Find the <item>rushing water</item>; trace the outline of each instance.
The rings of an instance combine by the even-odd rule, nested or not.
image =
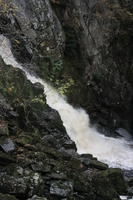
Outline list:
[[[99,160],[109,164],[110,167],[119,167],[125,169],[133,169],[133,151],[130,146],[131,146],[131,142],[127,141],[124,139],[117,139],[106,137],[105,136],[100,134],[94,129],[90,127],[89,118],[85,111],[82,109],[74,109],[71,105],[67,103],[66,99],[62,97],[46,83],[41,79],[31,75],[23,69],[23,68],[19,63],[18,64],[14,58],[10,49],[10,44],[8,40],[8,39],[3,36],[0,36],[0,54],[7,65],[9,64],[16,68],[19,68],[26,72],[27,79],[28,79],[33,83],[38,82],[44,85],[44,91],[46,95],[47,103],[49,106],[57,110],[59,113],[68,134],[73,141],[75,141],[78,151],[79,154],[86,153],[90,153],[94,156],[98,158]]]

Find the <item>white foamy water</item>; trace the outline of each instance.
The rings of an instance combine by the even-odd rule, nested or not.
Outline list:
[[[18,64],[14,58],[10,49],[9,40],[2,36],[0,36],[0,54],[2,57],[5,63],[9,65],[9,64],[16,68],[20,68],[21,69],[26,73],[27,79],[28,79],[33,83],[38,82],[44,85],[47,102],[48,105],[58,111],[68,134],[73,141],[75,141],[78,151],[79,154],[86,153],[90,153],[101,161],[105,162],[105,163],[109,164],[110,167],[118,167],[126,169],[133,169],[133,151],[130,147],[131,143],[130,143],[123,139],[117,139],[106,137],[100,134],[95,130],[90,127],[89,118],[85,111],[82,109],[74,109],[71,105],[67,103],[67,101],[56,92],[46,83],[41,79],[31,75],[23,69],[23,68],[19,63]]]

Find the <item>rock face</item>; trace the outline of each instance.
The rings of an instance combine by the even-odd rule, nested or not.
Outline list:
[[[132,23],[132,10],[129,11],[128,8],[124,8],[124,2],[122,6],[118,2],[115,4],[110,1],[105,3],[102,1],[74,1],[75,5],[74,16],[75,21],[77,22],[77,26],[82,27],[83,39],[81,40],[82,46],[84,42],[84,51],[82,52],[84,55],[86,66],[83,74],[86,86],[86,93],[84,99],[87,108],[91,118],[101,124],[110,126],[112,128],[122,125],[121,123],[126,126],[121,119],[131,121],[128,119],[132,95],[132,85],[128,72],[132,70],[132,65],[131,56],[132,49],[130,46],[130,42],[132,41],[132,37],[130,37],[130,31],[129,29],[122,35],[123,30],[125,29],[123,24],[122,13],[124,9],[127,13],[125,15],[130,12],[131,19],[125,17],[127,25]],[[122,41],[122,37],[128,38],[128,41],[125,45]],[[116,8],[115,12],[111,11]],[[123,47],[124,51],[121,50]],[[96,116],[99,115],[100,117]]]
[[[121,3],[118,1],[107,1],[105,2],[101,0],[97,1],[88,1],[86,0],[82,1],[74,1],[75,7],[75,19],[77,20],[77,24],[82,27],[83,31],[84,38],[82,41],[84,44],[85,51],[82,53],[86,53],[85,58],[86,65],[85,69],[84,78],[86,85],[86,96],[88,103],[88,111],[93,120],[97,120],[99,124],[111,126],[109,127],[114,128],[118,126],[123,126],[131,131],[132,121],[131,123],[132,117],[130,112],[132,101],[132,78],[133,74],[132,57],[133,50],[131,46],[132,41],[133,37],[131,35],[132,30],[130,28],[133,23],[133,9],[130,1],[122,1]],[[96,117],[98,113],[100,117]],[[130,124],[130,128],[126,126]]]
[[[58,17],[62,16],[62,21],[61,21],[65,31],[66,41],[66,47],[65,51],[75,52],[74,56],[76,57],[75,62],[75,70],[82,78],[76,75],[76,83],[78,86],[76,94],[70,97],[70,100],[76,104],[77,103],[83,106],[88,112],[92,121],[112,129],[122,126],[132,133],[132,84],[133,69],[132,64],[132,56],[133,50],[131,45],[132,41],[132,35],[133,15],[133,9],[131,1],[107,1],[105,2],[101,0],[97,1],[78,0],[69,1],[69,3],[64,10],[64,14],[62,13],[60,8],[56,6],[54,8]],[[78,84],[79,78],[81,81],[79,85]],[[73,46],[77,44],[77,48]]]
[[[49,60],[52,55],[54,60],[58,60],[61,56],[60,49],[64,49],[64,34],[60,23],[58,19],[52,10],[49,0],[43,1],[44,0],[34,1],[19,1],[15,0],[11,1],[7,0],[4,3],[0,2],[0,10],[4,10],[1,16],[1,23],[0,30],[2,34],[6,34],[10,38],[12,43],[12,47],[14,54],[18,60],[24,63],[27,61],[32,63],[32,68],[39,73],[39,68],[37,69],[33,67],[36,61],[39,64],[41,61],[41,74],[44,68],[45,59]]]
[[[132,57],[133,49],[131,45],[133,38],[132,39],[133,10],[131,1],[127,1],[123,0],[122,2],[110,0],[105,2],[102,0],[97,1],[77,0],[50,1],[46,0],[32,1],[26,1],[6,0],[5,5],[1,2],[0,7],[1,13],[0,17],[1,21],[0,28],[1,33],[6,34],[10,39],[12,43],[12,50],[17,59],[25,64],[26,68],[34,73],[35,72],[40,76],[47,79],[52,79],[55,85],[56,77],[64,81],[71,76],[76,81],[75,89],[71,89],[68,95],[71,102],[85,108],[88,112],[92,121],[100,125],[113,129],[123,127],[132,133],[132,88],[133,84],[132,79],[133,74],[132,70]]]

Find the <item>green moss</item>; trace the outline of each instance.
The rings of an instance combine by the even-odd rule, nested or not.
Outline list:
[[[74,181],[74,189],[77,191],[83,192],[87,192],[90,191],[90,186],[86,179],[85,179],[80,175],[77,174],[73,177]]]
[[[19,139],[23,145],[28,144],[35,144],[39,143],[40,139],[40,134],[37,128],[36,130],[34,127],[34,132],[23,132],[19,135]]]
[[[17,198],[15,196],[6,194],[1,194],[0,192],[0,199],[3,200],[17,200]]]
[[[90,162],[90,166],[98,169],[103,170],[108,169],[108,165],[99,161],[95,160],[91,160]]]
[[[7,174],[12,176],[16,176],[20,173],[17,171],[19,167],[16,163],[13,163],[7,166]]]
[[[93,178],[91,184],[92,182],[92,190],[96,195],[97,196],[101,198],[103,200],[111,200],[115,198],[118,198],[119,196],[115,189],[113,187],[109,179],[108,178],[101,175],[99,175]]]
[[[117,169],[111,169],[105,171],[105,173],[104,171],[102,175],[106,177],[110,180],[113,187],[119,194],[125,194],[126,190],[127,190],[126,185],[124,178],[123,173],[121,169],[115,168]]]

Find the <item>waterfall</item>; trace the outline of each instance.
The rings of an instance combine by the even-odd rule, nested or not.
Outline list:
[[[62,97],[49,85],[44,81],[41,79],[34,76],[33,76],[24,69],[23,68],[15,59],[10,49],[10,43],[8,39],[3,36],[0,36],[0,54],[7,65],[12,65],[13,67],[22,69],[25,73],[28,79],[33,83],[37,82],[41,83],[44,87],[44,92],[46,95],[47,104],[58,111],[68,134],[73,141],[75,141],[78,151],[79,154],[86,153],[90,153],[101,161],[105,162],[105,163],[109,164],[110,167],[119,167],[125,169],[133,169],[133,151],[131,148],[132,143],[123,139],[117,139],[106,137],[97,132],[96,130],[90,127],[89,118],[85,111],[82,109],[77,109],[73,108],[70,104],[67,103],[66,99]]]

